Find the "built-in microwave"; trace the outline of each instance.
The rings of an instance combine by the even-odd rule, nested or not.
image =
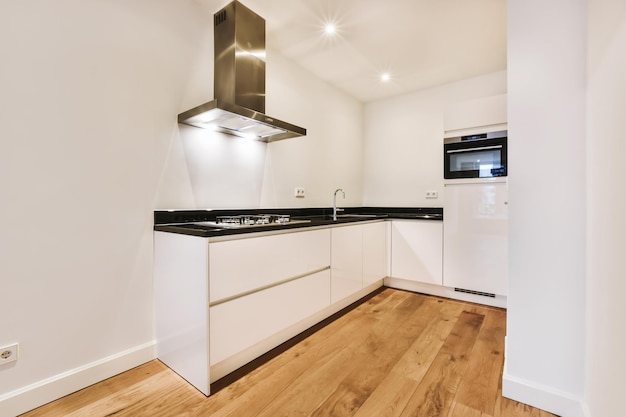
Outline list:
[[[444,139],[444,179],[483,178],[487,178],[507,176],[507,131],[502,131],[447,138]]]

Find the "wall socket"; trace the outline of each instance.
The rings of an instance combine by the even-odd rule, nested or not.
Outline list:
[[[16,343],[11,345],[0,348],[0,365],[1,365],[17,361],[18,357],[18,344]]]
[[[433,190],[429,191],[426,191],[425,196],[426,199],[437,199],[438,197],[438,192]]]
[[[294,196],[297,198],[304,198],[305,196],[305,189],[302,187],[296,187],[294,191]]]

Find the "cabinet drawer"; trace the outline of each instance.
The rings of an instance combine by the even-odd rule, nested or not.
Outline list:
[[[330,305],[330,271],[326,270],[318,273],[214,306],[209,308],[210,324],[210,364],[213,365],[248,348]]]
[[[291,233],[213,243],[209,244],[209,260],[210,303],[242,294],[282,281],[329,267],[330,263],[330,229]]]

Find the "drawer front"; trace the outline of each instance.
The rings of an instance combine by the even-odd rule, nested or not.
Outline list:
[[[209,262],[210,302],[218,301],[244,294],[272,284],[324,269],[330,266],[330,229],[312,231],[300,232],[212,243],[209,246]]]
[[[210,324],[210,364],[213,365],[252,346],[257,343],[310,316],[330,305],[330,271],[326,270],[321,272],[217,305],[209,308]]]

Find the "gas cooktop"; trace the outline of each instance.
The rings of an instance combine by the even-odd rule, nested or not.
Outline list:
[[[208,226],[226,228],[243,228],[248,227],[271,226],[302,223],[307,223],[311,220],[292,220],[289,215],[260,214],[256,215],[243,215],[217,216],[215,221],[194,222],[195,225]]]

